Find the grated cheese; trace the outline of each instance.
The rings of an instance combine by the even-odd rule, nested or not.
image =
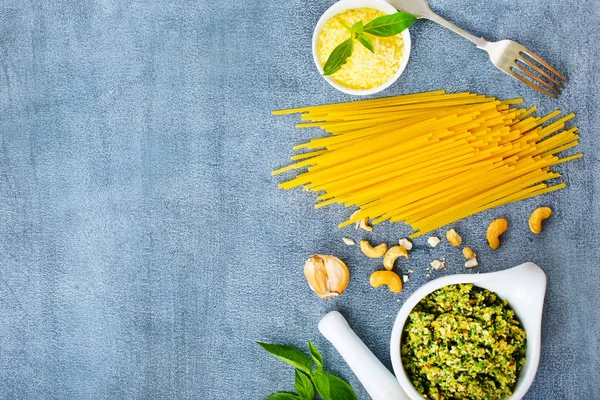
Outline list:
[[[372,41],[376,52],[372,53],[358,41],[354,41],[354,50],[342,68],[330,76],[335,81],[341,85],[354,89],[369,89],[382,85],[393,77],[400,67],[402,58],[403,44],[402,36],[398,34],[387,38],[367,34]],[[344,26],[342,22],[349,26],[362,20],[365,25],[372,20],[380,16],[386,15],[385,13],[373,8],[357,8],[359,9],[348,10],[332,18],[326,23],[319,36],[317,48],[319,61],[324,65],[332,51],[341,43],[350,37],[350,32]]]

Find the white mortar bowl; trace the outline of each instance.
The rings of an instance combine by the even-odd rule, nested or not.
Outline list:
[[[324,316],[319,323],[319,330],[334,346],[342,356],[363,385],[373,400],[422,400],[423,398],[413,386],[404,369],[400,351],[403,329],[408,316],[418,302],[430,293],[447,285],[469,283],[496,293],[501,298],[506,299],[525,329],[527,336],[526,359],[513,393],[507,400],[520,400],[528,390],[534,380],[539,362],[541,346],[541,326],[543,305],[546,287],[546,276],[538,266],[532,263],[526,263],[519,266],[499,272],[480,274],[463,274],[446,276],[427,283],[413,293],[406,301],[397,315],[391,335],[390,352],[394,375],[381,363],[353,331],[340,313],[333,311]]]

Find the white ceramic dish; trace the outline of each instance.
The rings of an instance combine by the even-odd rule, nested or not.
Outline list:
[[[444,286],[461,283],[470,283],[494,292],[507,300],[521,322],[527,334],[526,360],[513,394],[508,400],[517,400],[523,397],[531,385],[536,374],[540,356],[541,344],[541,324],[543,304],[546,287],[546,276],[538,266],[532,263],[526,263],[519,266],[500,272],[481,274],[465,274],[446,276],[425,284],[409,297],[399,311],[393,327],[390,344],[391,358],[395,376],[377,359],[351,329],[342,315],[337,310],[329,313],[319,322],[319,330],[334,346],[346,361],[365,388],[373,400],[422,400],[422,397],[413,386],[405,372],[400,355],[400,345],[402,333],[406,319],[414,307],[423,297]]]
[[[334,16],[347,10],[359,8],[374,8],[389,14],[397,12],[397,10],[384,0],[340,0],[324,12],[317,24],[314,31],[312,41],[312,51],[315,64],[319,72],[330,85],[345,93],[353,95],[369,95],[377,93],[385,89],[396,82],[406,67],[410,56],[411,46],[410,31],[406,29],[401,33],[404,45],[400,67],[394,76],[384,84],[373,88],[364,90],[348,88],[336,82],[328,76],[323,76],[323,68],[318,58],[317,50],[317,46],[319,35],[326,22]]]

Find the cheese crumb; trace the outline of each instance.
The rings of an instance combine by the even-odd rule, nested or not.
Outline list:
[[[369,36],[376,51],[372,52],[355,40],[352,54],[344,65],[336,72],[330,76],[331,79],[345,87],[362,90],[380,86],[393,78],[400,67],[403,59],[404,44],[402,35],[394,35],[389,37]],[[324,65],[332,52],[338,45],[349,38],[349,31],[344,25],[350,26],[359,21],[367,22],[387,14],[374,8],[355,8],[337,15],[328,20],[319,34],[317,45],[317,54],[320,64]]]

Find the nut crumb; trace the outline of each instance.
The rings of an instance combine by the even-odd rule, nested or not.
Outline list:
[[[441,260],[433,260],[430,264],[434,270],[439,270],[445,267],[445,261]]]
[[[411,250],[413,246],[412,242],[405,238],[403,238],[399,240],[399,244],[407,250]]]
[[[342,239],[345,244],[349,246],[355,245],[355,241],[352,239],[347,237],[343,237]]]
[[[349,219],[353,219],[358,213],[361,210],[357,210],[355,211],[351,214]],[[355,229],[358,229],[359,227],[359,222],[356,222],[355,225]]]
[[[415,271],[411,269],[410,270],[409,268],[408,273],[412,273]]]
[[[476,258],[470,258],[465,264],[465,268],[472,268],[477,266],[478,264],[478,262]]]
[[[403,281],[404,283],[408,282],[409,278],[408,275],[403,275]]]
[[[441,240],[437,237],[429,237],[427,241],[430,246],[434,248],[439,244]]]
[[[462,237],[457,233],[455,229],[451,229],[446,233],[446,237],[448,241],[452,246],[457,247],[462,243]]]
[[[468,247],[465,247],[462,251],[463,256],[467,259],[471,259],[476,257],[476,255],[472,249]]]
[[[370,232],[371,231],[373,230],[372,226],[368,225],[368,217],[364,217],[366,218],[360,220],[358,223],[358,228],[360,228]]]

